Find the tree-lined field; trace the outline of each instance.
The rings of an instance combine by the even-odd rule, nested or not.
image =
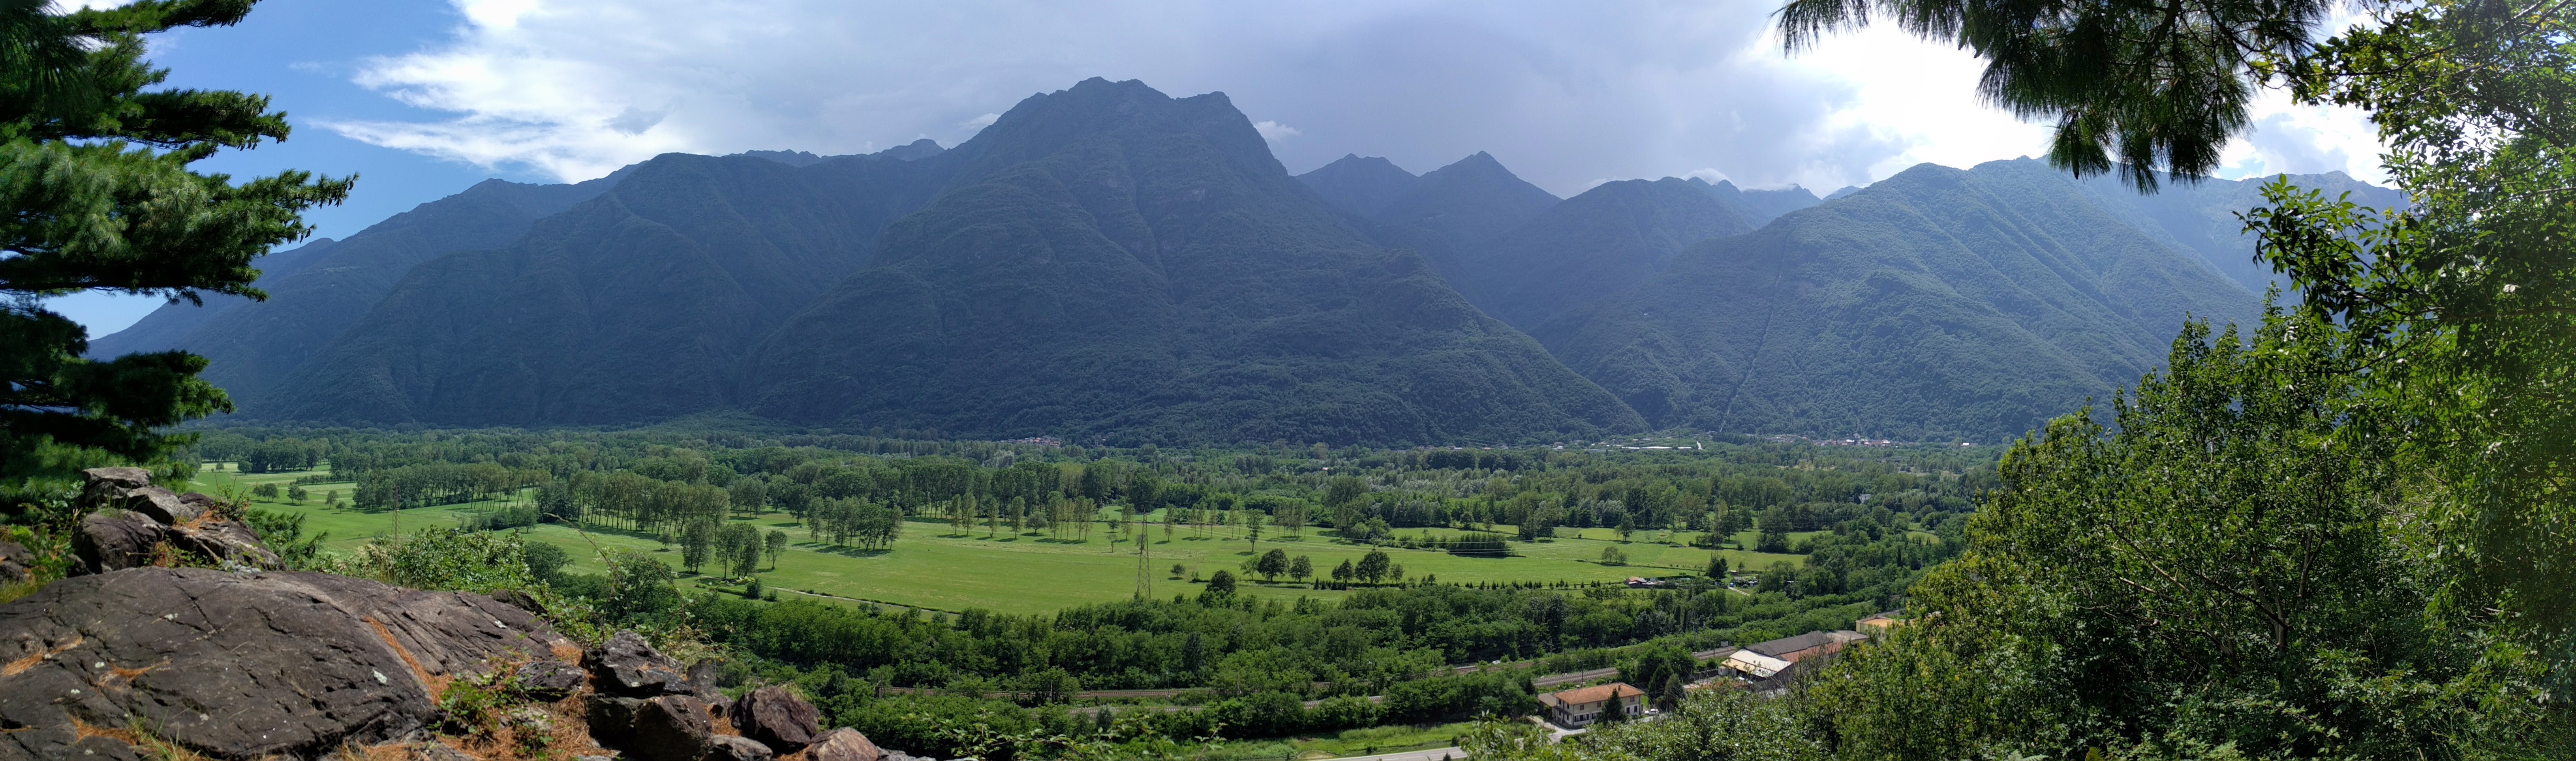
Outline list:
[[[911,519],[894,547],[882,550],[837,546],[810,538],[803,524],[783,512],[732,521],[791,535],[791,548],[757,574],[768,589],[829,600],[862,600],[952,612],[978,608],[1017,614],[1042,613],[1076,605],[1131,599],[1135,593],[1139,557],[1132,539],[1112,547],[1104,521],[1090,539],[1056,540],[1041,532],[958,532],[945,522]],[[1436,550],[1385,549],[1410,579],[1462,584],[1583,584],[1623,582],[1627,578],[1703,573],[1712,555],[1726,559],[1730,568],[1759,570],[1781,562],[1800,564],[1803,556],[1687,546],[1699,532],[1668,532],[1672,544],[1652,542],[1643,534],[1621,543],[1612,529],[1559,529],[1563,537],[1514,545],[1511,558],[1462,557]],[[307,483],[308,498],[299,504],[281,495],[297,479],[328,475],[327,469],[255,474],[209,469],[199,473],[197,488],[210,491],[237,490],[258,507],[306,516],[307,532],[328,532],[327,547],[346,549],[407,531],[460,526],[512,502],[499,500],[371,512],[325,502],[330,491],[349,492],[349,482]],[[1226,570],[1244,579],[1238,589],[1264,597],[1337,599],[1347,590],[1323,589],[1282,576],[1272,580],[1248,574],[1240,566],[1257,555],[1254,542],[1219,528],[1177,527],[1166,537],[1158,513],[1145,516],[1149,589],[1157,597],[1198,594],[1215,571]],[[645,551],[678,566],[679,548],[635,531],[545,523],[525,529],[531,537],[567,549],[572,572],[599,573],[598,550],[612,547]],[[1378,547],[1336,541],[1326,530],[1308,530],[1303,535],[1259,540],[1258,554],[1275,549],[1306,558],[1319,570],[1359,560]],[[1470,533],[1453,527],[1396,530],[1401,537],[1456,537]],[[1601,563],[1602,550],[1615,548],[1627,557],[1625,566]],[[278,486],[280,497],[253,494],[263,484]]]

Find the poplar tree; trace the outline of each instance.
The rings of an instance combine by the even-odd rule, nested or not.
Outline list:
[[[229,175],[194,172],[190,166],[226,148],[247,149],[289,136],[285,113],[270,110],[266,96],[230,91],[155,89],[169,73],[144,61],[145,35],[183,27],[230,26],[247,15],[253,0],[143,0],[117,8],[58,12],[46,0],[0,0],[0,190],[8,210],[0,228],[0,381],[0,480],[15,482],[47,471],[45,451],[53,447],[89,448],[141,463],[157,459],[188,439],[155,430],[234,408],[225,392],[198,377],[208,360],[183,351],[139,353],[102,361],[88,356],[87,330],[44,305],[44,299],[85,291],[153,295],[199,305],[207,292],[263,300],[251,261],[277,245],[308,237],[303,210],[343,201],[354,178],[323,178],[298,170],[236,183]]]

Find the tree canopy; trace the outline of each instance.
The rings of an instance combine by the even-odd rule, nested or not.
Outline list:
[[[9,213],[0,223],[0,289],[9,296],[0,317],[0,478],[18,480],[43,471],[48,447],[92,448],[138,462],[160,456],[170,439],[156,429],[231,408],[225,393],[196,377],[206,361],[186,352],[137,353],[105,361],[87,358],[86,330],[43,305],[47,297],[87,290],[156,295],[195,302],[208,292],[259,299],[252,259],[309,233],[300,212],[344,199],[351,182],[294,170],[237,184],[227,175],[194,172],[189,166],[225,148],[244,149],[289,135],[284,113],[269,111],[266,97],[238,92],[152,88],[168,75],[144,60],[144,35],[176,28],[232,25],[250,11],[250,0],[147,0],[115,8],[57,12],[43,0],[0,2],[0,192]]]

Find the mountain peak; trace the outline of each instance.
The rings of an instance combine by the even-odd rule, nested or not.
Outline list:
[[[1173,98],[1137,80],[1112,82],[1095,76],[1064,90],[1033,95],[1020,101],[971,139],[946,152],[951,166],[970,176],[1050,155],[1077,142],[1108,136],[1121,140],[1187,135],[1210,145],[1240,169],[1288,178],[1285,170],[1270,153],[1268,143],[1224,94],[1215,92],[1182,98]]]
[[[1422,179],[1382,157],[1363,157],[1347,153],[1343,158],[1297,177],[1337,208],[1364,216],[1372,216],[1420,186]]]
[[[947,150],[930,138],[922,138],[911,143],[887,149],[878,153],[877,155],[904,161],[911,161],[943,154]]]

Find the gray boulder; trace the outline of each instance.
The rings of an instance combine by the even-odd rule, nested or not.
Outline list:
[[[141,467],[103,467],[83,470],[84,477],[90,486],[103,485],[125,488],[138,488],[151,485],[149,470]]]
[[[797,752],[814,743],[819,735],[819,712],[808,702],[782,687],[773,685],[759,688],[746,694],[732,704],[729,717],[733,726],[745,736],[761,742],[781,754]]]
[[[169,540],[175,549],[191,552],[229,567],[238,567],[261,570],[275,570],[281,566],[281,558],[264,544],[253,529],[242,523],[231,521],[210,521],[196,527],[181,526],[170,529]]]
[[[537,618],[479,595],[408,590],[371,581],[311,573],[235,573],[199,568],[136,568],[65,579],[0,608],[0,663],[10,663],[0,687],[0,759],[140,758],[138,749],[93,728],[147,726],[170,742],[211,759],[311,758],[348,744],[370,745],[401,738],[423,729],[438,713],[428,683],[436,678],[478,673],[488,664],[547,659],[565,642]]]
[[[825,735],[809,749],[806,756],[809,761],[881,761],[888,755],[863,734],[854,729],[845,727],[834,730]]]
[[[152,565],[158,545],[168,537],[168,527],[139,513],[126,512],[113,514],[95,513],[83,517],[78,533],[72,538],[75,562],[69,572],[74,575],[97,574]]]
[[[586,700],[589,726],[593,739],[604,747],[617,750],[629,757],[646,761],[697,761],[706,756],[712,735],[712,724],[702,703],[688,695],[665,695],[648,699],[595,693]]]
[[[719,683],[723,669],[721,660],[705,659],[691,665],[687,670],[687,677],[694,695],[702,701],[714,705],[727,703],[721,692]]]
[[[688,675],[676,662],[660,653],[638,634],[630,630],[618,632],[599,648],[586,655],[585,664],[597,680],[596,688],[605,693],[630,697],[647,698],[659,695],[692,695],[695,691],[688,679]]]
[[[805,754],[806,761],[939,761],[935,758],[910,755],[899,750],[885,749],[877,746],[863,734],[853,729],[845,727],[824,735],[821,741],[810,747]]]
[[[199,504],[193,504],[182,499],[179,495],[160,487],[149,486],[130,490],[124,501],[115,506],[143,514],[165,525],[179,525],[189,523],[204,514],[205,508]]]
[[[513,677],[513,685],[522,694],[547,702],[562,700],[580,690],[587,680],[587,673],[575,665],[553,660],[542,660],[523,665]]]
[[[768,761],[778,755],[768,746],[744,737],[730,736],[714,736],[709,739],[709,747],[705,756],[706,761]]]
[[[85,509],[94,509],[121,504],[131,490],[151,486],[150,475],[147,469],[136,467],[108,467],[83,470],[85,485],[82,500]]]
[[[13,542],[0,541],[0,585],[24,583],[33,580],[35,573],[35,565],[38,559],[32,551],[24,546]]]

